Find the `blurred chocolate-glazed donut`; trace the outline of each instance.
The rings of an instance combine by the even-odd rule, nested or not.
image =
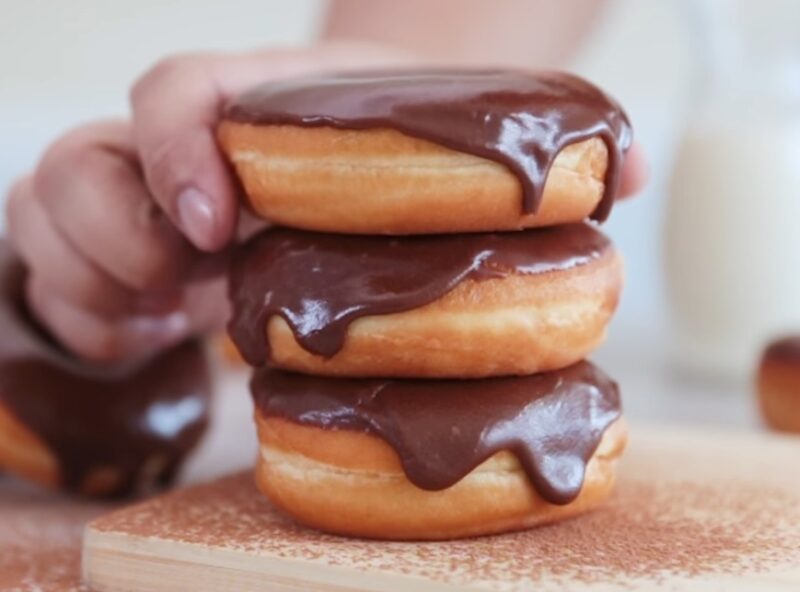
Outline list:
[[[50,488],[94,496],[120,496],[144,491],[170,483],[184,459],[200,440],[207,426],[211,385],[204,347],[200,341],[188,341],[137,365],[103,367],[76,360],[57,346],[27,313],[22,299],[26,270],[5,242],[0,241],[0,469]]]

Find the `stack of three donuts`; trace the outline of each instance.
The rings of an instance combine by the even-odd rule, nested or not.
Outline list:
[[[609,240],[584,219],[607,217],[622,156],[630,143],[630,125],[618,105],[586,81],[562,74],[532,75],[512,72],[428,71],[345,75],[266,84],[232,101],[219,132],[220,143],[239,175],[252,210],[284,226],[266,230],[238,250],[231,272],[231,337],[247,362],[256,367],[251,384],[261,447],[256,475],[259,488],[277,506],[304,524],[339,534],[390,539],[440,539],[504,532],[571,517],[597,506],[612,490],[615,465],[627,440],[616,383],[584,358],[602,342],[623,285],[621,258]]]

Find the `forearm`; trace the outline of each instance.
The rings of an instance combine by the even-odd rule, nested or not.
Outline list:
[[[323,39],[349,38],[387,43],[402,49],[415,51],[422,57],[438,63],[535,67],[557,66],[567,61],[590,29],[605,4],[604,0],[445,0],[332,0],[322,34]]]

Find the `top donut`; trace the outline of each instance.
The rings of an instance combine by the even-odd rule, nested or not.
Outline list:
[[[235,167],[254,212],[273,223],[310,230],[358,234],[409,234],[502,231],[578,222],[589,217],[602,222],[611,212],[623,158],[633,136],[627,115],[615,101],[589,82],[569,74],[490,70],[398,70],[335,74],[270,82],[250,90],[227,104],[218,133],[220,144]]]

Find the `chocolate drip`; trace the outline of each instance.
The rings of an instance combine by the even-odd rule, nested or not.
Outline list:
[[[229,327],[230,335],[250,365],[264,365],[268,354],[266,323],[273,314],[283,317],[292,330],[297,341],[309,352],[330,358],[341,349],[349,324],[360,317],[395,313],[420,307],[439,298],[465,279],[480,280],[516,274],[534,274],[566,269],[585,264],[601,256],[610,245],[606,237],[588,224],[576,224],[520,232],[406,237],[398,238],[320,234],[280,228],[267,230],[243,246],[234,258],[230,279],[233,314]]]
[[[528,73],[518,71],[453,69],[443,70],[372,71],[318,76],[269,82],[239,96],[228,104],[224,117],[235,121],[257,124],[282,124],[313,127],[324,126],[347,129],[388,128],[505,165],[518,179],[522,189],[524,214],[538,211],[548,173],[558,153],[567,146],[595,137],[602,139],[608,148],[608,165],[605,180],[605,194],[591,218],[602,221],[609,215],[618,186],[622,160],[633,139],[628,117],[616,102],[592,84],[576,76],[556,72]]]
[[[112,469],[118,480],[106,495],[123,495],[154,484],[165,485],[172,479],[183,459],[199,440],[207,425],[210,390],[210,378],[202,345],[197,342],[187,342],[141,365],[110,368],[95,367],[75,360],[52,344],[27,316],[22,305],[22,291],[26,272],[6,244],[0,240],[0,404],[43,442],[59,462],[60,484],[64,489],[79,492],[83,490],[86,478],[96,469]]]
[[[262,415],[326,429],[362,431],[380,437],[396,451],[408,479],[423,490],[440,490],[454,485],[476,467],[497,452],[507,450],[515,454],[535,488],[544,499],[555,504],[565,504],[574,500],[581,490],[587,464],[597,448],[606,430],[621,414],[617,384],[589,362],[581,362],[562,370],[523,377],[470,380],[409,380],[329,379],[262,369],[256,371],[251,383],[255,405]]]

